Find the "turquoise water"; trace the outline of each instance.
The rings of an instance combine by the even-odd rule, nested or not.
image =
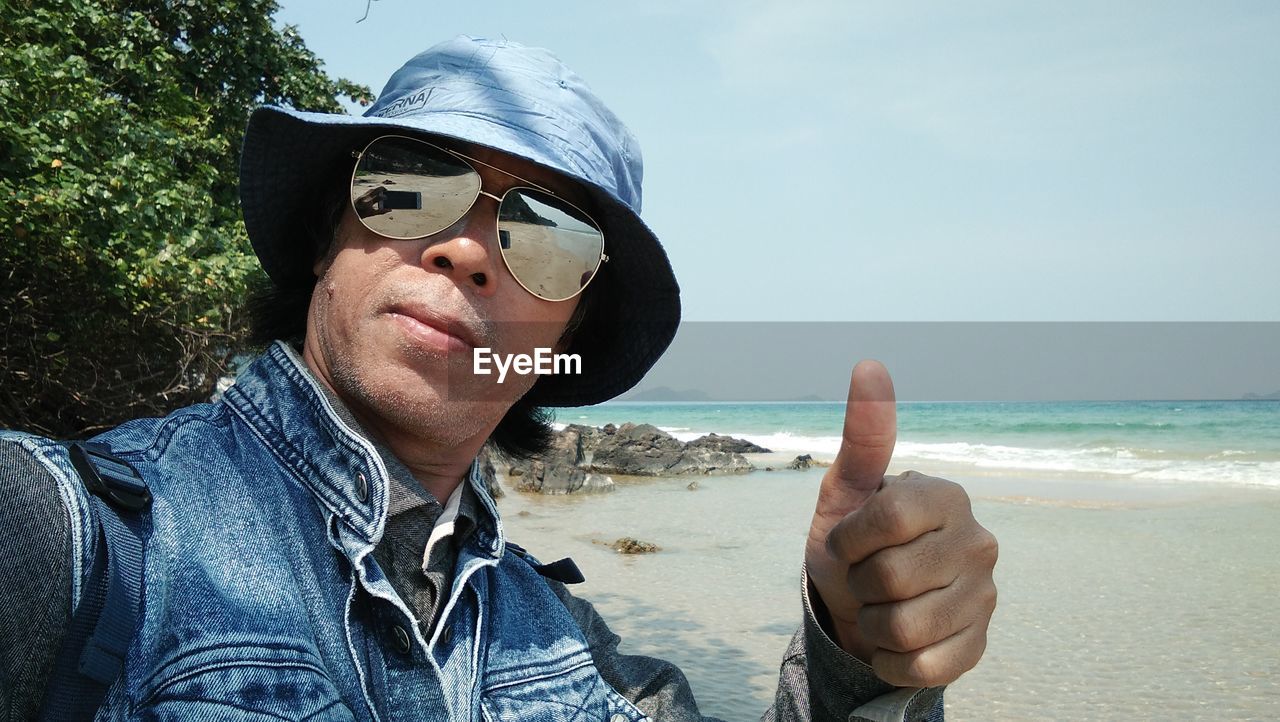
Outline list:
[[[899,403],[898,412],[899,431],[895,462],[923,462],[970,467],[989,473],[1078,473],[1107,477],[1280,486],[1280,401],[1104,401],[1100,402],[991,402]],[[592,407],[558,410],[557,421],[562,424],[651,423],[686,441],[710,432],[746,438],[773,450],[833,457],[838,448],[845,404],[838,402],[710,402],[700,403],[613,402]]]

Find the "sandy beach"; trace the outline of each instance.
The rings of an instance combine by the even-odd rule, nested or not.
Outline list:
[[[889,472],[912,468],[959,481],[970,491],[977,519],[997,535],[1002,551],[995,575],[1001,593],[985,656],[980,665],[948,689],[947,719],[1267,719],[1280,707],[1280,493],[1272,489],[1185,483],[1117,483],[1104,479],[976,473],[971,469],[939,469],[895,462]],[[588,497],[546,497],[509,492],[498,504],[508,536],[546,560],[572,555],[588,578],[575,592],[593,601],[623,640],[623,651],[670,658],[687,672],[704,712],[730,720],[757,719],[771,701],[781,653],[800,620],[799,584],[802,547],[822,470],[817,469],[698,478],[698,489],[689,491],[687,478],[619,479],[615,493]],[[662,546],[656,555],[622,556],[598,543],[630,535]]]

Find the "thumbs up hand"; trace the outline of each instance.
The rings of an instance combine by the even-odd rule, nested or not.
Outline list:
[[[997,556],[996,539],[974,519],[967,493],[957,484],[910,470],[890,479],[884,476],[896,442],[896,404],[892,382],[883,364],[864,360],[853,369],[840,451],[822,481],[805,552],[807,572],[830,616],[828,631],[841,648],[872,666],[878,677],[895,686],[923,687],[948,684],[976,665],[985,650],[987,630],[997,597],[992,575]]]

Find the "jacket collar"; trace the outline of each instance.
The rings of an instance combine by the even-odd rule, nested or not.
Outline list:
[[[320,504],[342,521],[361,543],[371,548],[382,536],[389,507],[389,478],[386,464],[373,443],[338,412],[308,372],[298,354],[283,341],[278,341],[244,370],[223,396],[223,401],[246,422],[301,483],[311,490]],[[476,534],[471,536],[479,554],[499,558],[505,545],[498,511],[486,487],[478,461],[474,459],[466,477],[480,499]]]

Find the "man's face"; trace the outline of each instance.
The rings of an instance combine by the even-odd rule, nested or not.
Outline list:
[[[456,444],[492,430],[514,402],[530,388],[537,377],[509,373],[500,385],[497,376],[473,374],[473,347],[489,347],[494,354],[533,353],[536,348],[554,349],[580,298],[551,303],[531,295],[512,276],[500,254],[496,227],[497,201],[481,195],[463,218],[446,230],[419,240],[389,240],[363,227],[348,203],[330,253],[314,265],[318,280],[309,312],[305,354],[309,362],[364,422],[428,438],[437,443]],[[503,153],[465,146],[460,152],[543,186],[580,205],[584,199],[580,189],[564,177]],[[521,182],[503,173],[479,165],[484,191],[498,195]]]

